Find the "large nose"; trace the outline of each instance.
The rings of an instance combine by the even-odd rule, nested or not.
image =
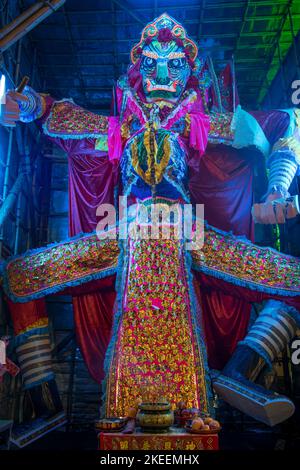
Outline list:
[[[165,85],[169,83],[169,75],[167,61],[165,60],[158,60],[157,65],[157,70],[156,81],[158,84]]]

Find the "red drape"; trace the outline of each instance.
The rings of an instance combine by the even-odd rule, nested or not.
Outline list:
[[[238,151],[230,147],[220,146],[215,147],[209,146],[204,156],[200,161],[196,157],[189,160],[190,174],[190,190],[193,202],[204,204],[204,216],[209,224],[226,231],[232,230],[236,235],[244,235],[251,240],[253,233],[253,228],[251,219],[253,160],[249,151],[247,152]],[[225,365],[235,348],[237,343],[245,336],[247,330],[251,308],[250,303],[215,290],[201,289],[201,302],[203,314],[203,322],[207,346],[208,360],[210,367],[220,369]]]
[[[87,150],[87,141],[80,142],[73,147],[69,159],[69,227],[71,236],[81,232],[89,232],[95,230],[97,222],[96,215],[96,209],[102,203],[109,203],[113,204],[114,200],[113,190],[116,176],[115,168],[106,156],[94,151],[94,142]],[[101,292],[96,292],[73,297],[73,305],[76,334],[81,351],[90,373],[95,380],[99,382],[104,378],[103,362],[111,331],[113,314],[113,307],[115,299],[115,292],[111,285],[105,288],[105,282],[103,282]]]
[[[189,186],[193,202],[205,204],[205,219],[213,226],[226,231],[231,231],[237,235],[243,235],[253,241],[254,237],[254,228],[251,216],[251,209],[253,202],[253,169],[257,158],[264,158],[253,148],[239,150],[222,145],[208,147],[204,156],[201,160],[192,155],[189,161],[190,173]],[[209,366],[218,369],[223,368],[234,350],[238,341],[243,339],[247,330],[251,309],[250,301],[255,302],[255,295],[245,297],[245,291],[241,291],[240,297],[230,295],[230,289],[225,293],[217,289],[204,287],[202,281],[201,300],[203,315],[203,322],[206,339]],[[258,121],[270,143],[274,144],[285,132],[289,124],[289,115],[285,112],[275,110],[271,111],[256,111],[251,113]],[[213,285],[217,286],[219,281],[214,281]]]

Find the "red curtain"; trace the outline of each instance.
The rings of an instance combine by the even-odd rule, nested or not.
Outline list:
[[[253,160],[249,151],[247,153],[224,146],[213,147],[209,146],[204,157],[200,160],[196,157],[189,160],[190,174],[190,190],[193,202],[204,204],[204,216],[209,224],[225,231],[232,231],[237,235],[244,235],[248,238],[253,238],[253,228],[251,218]],[[223,368],[240,340],[245,336],[247,329],[252,305],[241,298],[237,298],[212,289],[204,289],[200,282],[201,292],[200,301],[203,313],[203,323],[206,340],[209,366],[218,369]]]
[[[231,231],[236,235],[243,235],[253,241],[254,237],[254,228],[251,215],[251,209],[253,202],[253,170],[258,158],[262,159],[262,155],[253,148],[239,150],[222,145],[209,146],[201,161],[191,153],[189,162],[190,172],[189,186],[193,202],[204,204],[205,218],[209,224],[222,230]],[[257,296],[261,300],[256,299],[253,292],[246,296],[246,291],[231,287],[225,293],[217,289],[221,282],[215,280],[208,289],[203,281],[204,277],[197,276],[198,280],[203,279],[200,283],[201,289],[201,301],[203,313],[203,321],[207,347],[209,365],[213,368],[222,369],[230,357],[237,344],[246,335],[251,309],[250,302],[262,301],[263,296]],[[289,116],[286,112],[278,111],[256,111],[251,113],[258,121],[270,143],[276,142],[285,132],[289,124]],[[236,293],[231,295],[231,291]]]
[[[86,140],[81,148],[79,143],[72,148],[72,152],[69,156],[69,227],[71,237],[81,232],[90,232],[96,229],[97,220],[96,215],[96,209],[102,203],[114,203],[113,189],[116,182],[116,169],[106,156],[94,151],[94,141],[88,152]],[[73,305],[76,334],[81,351],[91,376],[99,383],[104,377],[103,366],[105,353],[110,337],[113,315],[113,307],[115,299],[115,294],[113,282],[100,282],[101,291],[93,293],[84,294],[73,297]]]

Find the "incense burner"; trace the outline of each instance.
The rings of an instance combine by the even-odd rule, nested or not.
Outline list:
[[[174,415],[172,410],[171,412],[171,404],[167,402],[144,402],[139,405],[139,410],[137,416],[137,420],[140,427],[143,432],[159,433],[163,432],[167,432],[174,422]]]

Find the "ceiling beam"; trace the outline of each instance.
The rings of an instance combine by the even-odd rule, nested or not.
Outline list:
[[[136,20],[136,21],[144,26],[146,25],[148,21],[144,18],[135,13],[136,10],[133,10],[133,6],[129,4],[123,0],[122,1],[118,0],[110,0],[117,5],[122,9]]]
[[[256,38],[257,37],[261,38],[275,36],[278,34],[278,30],[271,31],[267,31],[247,32],[243,33],[243,38],[252,37]],[[53,42],[57,43],[60,42],[65,43],[69,41],[66,39],[61,39],[53,37],[42,37],[40,38],[34,38],[33,41],[38,43],[45,42],[49,42],[49,43]],[[236,38],[238,33],[210,33],[207,38],[223,39],[221,38]],[[75,42],[77,43],[88,42],[92,42],[111,43],[112,38],[89,38],[85,39],[76,39]],[[133,38],[131,39],[118,39],[118,43],[133,43],[137,40]],[[290,29],[281,31],[283,35],[291,35]],[[196,40],[196,38],[191,34],[191,38]]]
[[[206,9],[209,10],[221,9],[228,10],[232,8],[244,8],[245,4],[245,1],[235,2],[228,2],[225,0],[224,2],[212,3],[206,3]],[[268,7],[285,6],[285,0],[278,1],[266,0],[259,0],[255,1],[251,1],[251,7]],[[92,14],[99,13],[99,9],[95,9],[73,10],[68,8],[68,12],[72,15],[73,14],[79,14],[80,16],[86,14]],[[166,7],[160,8],[157,10],[163,11],[167,10],[178,11],[182,11],[182,5],[173,4]],[[138,8],[138,7],[134,9],[135,14],[146,13],[147,15],[152,12],[152,8]],[[184,7],[187,10],[201,10],[201,5],[189,4],[185,4]],[[107,14],[111,13],[111,9],[101,9],[101,14]],[[143,21],[143,25],[147,24],[147,19],[142,19],[140,16],[137,21]],[[123,5],[119,7],[124,10],[124,1]],[[132,5],[126,7],[132,10]],[[117,4],[117,0],[112,0]],[[130,12],[127,10],[128,14]]]
[[[188,19],[184,21],[184,25],[199,24],[207,24],[237,23],[241,23],[241,17],[235,16],[237,17],[219,18],[202,18],[202,21],[200,15],[200,19]],[[245,18],[245,22],[256,21],[272,21],[276,20],[280,21],[283,15],[280,14],[276,15],[252,16],[248,16]],[[97,22],[93,23],[80,23],[76,22],[76,27],[81,28],[87,28],[98,27],[99,25]],[[129,23],[120,21],[114,24],[119,27],[132,27],[136,26],[136,22]],[[44,27],[58,27],[57,23],[53,22],[48,22],[40,26]],[[293,14],[293,19],[300,19],[300,14]],[[106,25],[110,25],[110,23],[102,23]],[[202,35],[198,33],[198,37]],[[201,27],[199,32],[201,33]]]

